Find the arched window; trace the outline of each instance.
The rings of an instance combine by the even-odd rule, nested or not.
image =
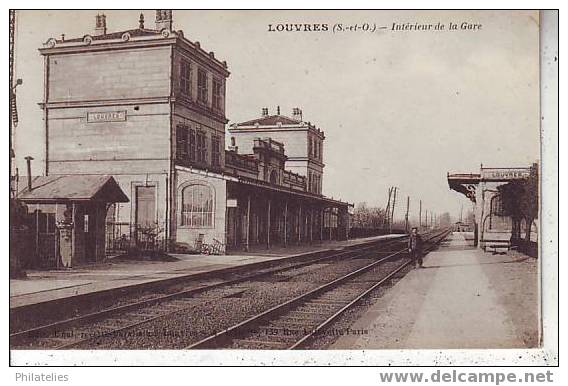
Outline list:
[[[192,228],[209,228],[213,227],[214,209],[213,200],[214,202],[214,197],[212,189],[206,185],[194,184],[184,188],[182,192],[182,202],[181,225]]]

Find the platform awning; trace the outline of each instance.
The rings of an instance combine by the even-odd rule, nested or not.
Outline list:
[[[129,202],[129,199],[112,176],[104,175],[54,175],[50,176],[40,176],[32,177],[31,183],[32,189],[28,189],[28,178],[19,178],[17,198],[25,203],[50,203],[73,202],[84,202],[88,201],[112,203],[121,202]]]
[[[453,173],[455,174],[448,173],[447,177],[449,188],[458,192],[464,195],[468,198],[474,203],[476,202],[476,187],[479,183],[481,178],[481,174]]]
[[[238,177],[238,182],[234,182],[235,186],[250,187],[262,190],[261,191],[278,193],[315,202],[323,203],[340,207],[346,207],[353,206],[353,204],[337,200],[308,192],[297,190],[283,186],[274,185],[264,181],[243,177]]]

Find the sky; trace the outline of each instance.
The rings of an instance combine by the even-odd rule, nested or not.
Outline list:
[[[403,218],[406,207],[406,197],[410,197],[410,218],[418,218],[418,200],[423,202],[423,209],[436,213],[449,212],[456,218],[462,208],[469,209],[472,205],[466,198],[448,188],[446,172],[478,172],[481,164],[487,167],[525,167],[539,159],[539,78],[538,13],[530,11],[173,11],[174,30],[184,30],[184,36],[227,62],[231,73],[227,83],[226,112],[230,124],[259,117],[262,107],[268,107],[273,114],[279,105],[283,114],[291,115],[292,108],[301,107],[304,119],[325,130],[323,191],[325,195],[354,203],[366,202],[370,206],[386,206],[389,186],[399,187],[395,218]],[[37,49],[50,37],[76,38],[93,33],[96,13],[106,13],[108,32],[137,28],[140,13],[144,12],[147,28],[153,28],[154,10],[108,11],[18,11],[16,39],[16,76],[25,82],[17,88],[19,121],[15,136],[16,162],[21,171],[25,166],[24,156],[33,155],[37,169],[45,161],[42,113],[38,105],[43,96],[43,60]],[[328,31],[271,32],[269,26],[288,23],[328,24]],[[413,31],[392,31],[392,24],[443,24],[445,30]],[[374,32],[358,31],[332,32],[338,23],[344,26],[368,24],[379,28]],[[482,25],[480,30],[460,29],[463,22]],[[458,30],[448,30],[449,23],[456,23]]]

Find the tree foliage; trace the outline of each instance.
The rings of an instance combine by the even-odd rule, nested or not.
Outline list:
[[[380,228],[383,226],[385,218],[385,211],[383,208],[373,207],[368,207],[366,202],[361,202],[356,205],[353,213],[352,220],[352,226],[359,228],[370,228],[375,229]]]
[[[538,180],[538,164],[532,164],[530,175],[527,179],[521,180],[515,180],[500,186],[498,188],[503,206],[503,215],[511,217],[513,222],[513,238],[520,238],[520,222],[523,218],[527,225],[525,240],[530,241],[530,231],[532,222],[538,217],[539,202],[538,198],[539,194],[538,189],[539,185]]]

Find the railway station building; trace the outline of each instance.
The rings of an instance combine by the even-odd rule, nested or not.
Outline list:
[[[266,246],[332,239],[346,239],[348,234],[348,203],[322,196],[324,132],[302,119],[298,108],[289,117],[279,113],[271,115],[263,108],[261,118],[230,126],[231,144],[225,148],[226,125],[225,102],[226,83],[230,75],[227,63],[184,36],[182,31],[173,29],[172,10],[156,10],[154,24],[148,29],[142,14],[135,29],[108,33],[106,15],[97,15],[93,32],[77,38],[48,39],[39,50],[44,59],[44,95],[40,105],[43,110],[45,137],[45,176],[112,176],[127,197],[129,202],[117,202],[110,205],[106,214],[106,248],[108,252],[123,250],[124,246],[152,242],[167,250],[193,249],[204,244],[215,245],[219,253],[231,248],[246,249],[255,244]]]
[[[479,173],[448,173],[447,178],[450,189],[454,190],[466,196],[472,203],[475,221],[473,228],[475,245],[485,249],[492,249],[511,246],[515,224],[512,217],[504,209],[503,192],[501,187],[512,182],[527,180],[537,168],[537,163],[531,167],[509,168],[490,168],[481,166]],[[524,218],[520,221],[518,233],[523,234],[530,233],[530,242],[536,244],[538,240],[538,218],[533,219],[530,224]]]

